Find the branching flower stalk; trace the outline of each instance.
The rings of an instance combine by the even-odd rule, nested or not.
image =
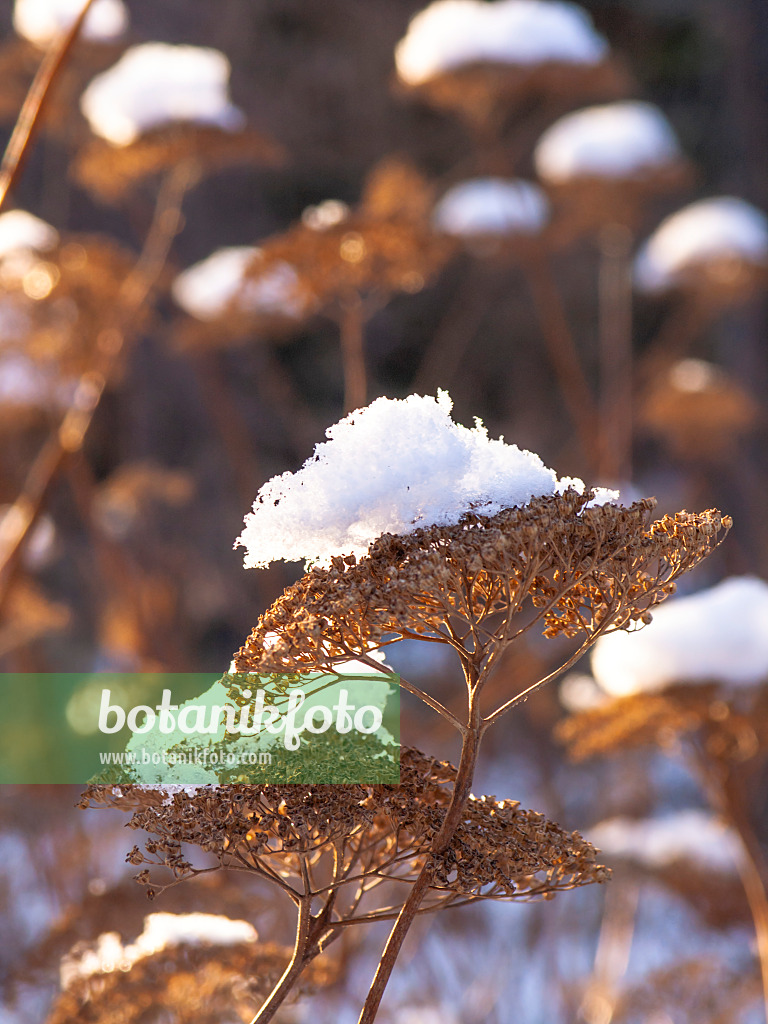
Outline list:
[[[721,529],[730,525],[718,513],[680,514],[650,524],[651,500],[626,508],[610,505],[588,507],[592,495],[567,490],[561,495],[532,499],[525,507],[508,509],[490,518],[468,513],[457,526],[427,527],[405,536],[383,535],[363,558],[332,558],[330,569],[315,568],[283,595],[260,621],[234,661],[238,670],[260,672],[313,667],[327,670],[351,657],[375,666],[369,653],[400,638],[421,638],[447,644],[457,650],[468,690],[465,722],[451,721],[462,733],[462,749],[450,803],[424,863],[392,929],[359,1023],[373,1021],[403,942],[431,884],[436,864],[449,848],[466,811],[483,733],[531,692],[567,669],[600,635],[648,619],[648,610],[674,590],[674,580],[716,546]],[[484,715],[481,703],[483,689],[502,650],[538,624],[547,636],[584,636],[580,647],[561,667]],[[430,699],[429,705],[442,714],[441,705]]]

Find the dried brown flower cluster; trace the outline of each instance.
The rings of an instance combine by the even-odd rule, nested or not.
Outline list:
[[[223,945],[178,944],[141,958],[126,969],[117,963],[113,969],[73,978],[54,1003],[45,1024],[71,1024],[75,1021],[91,1024],[143,1024],[154,1019],[159,1007],[172,1009],[174,1024],[221,1024],[222,1020],[240,1019],[248,1022],[280,976],[291,950],[278,945],[258,942]],[[327,969],[318,964],[304,974],[303,983],[294,989],[294,997],[317,984],[326,984]],[[63,962],[76,961],[93,946],[81,942]]]
[[[200,177],[240,164],[278,166],[284,161],[284,153],[278,143],[254,129],[231,132],[207,125],[198,125],[180,122],[149,130],[129,145],[117,147],[102,139],[92,139],[80,152],[73,166],[74,179],[106,203],[121,202],[139,184],[182,163],[192,164]]]
[[[572,105],[575,96],[584,101],[617,97],[628,92],[632,85],[627,72],[615,59],[607,59],[595,65],[556,62],[552,61],[531,65],[486,62],[463,66],[438,74],[415,86],[398,83],[399,89],[415,96],[440,109],[452,110],[470,126],[485,131],[490,130],[501,116],[516,106],[528,104],[537,100],[557,105],[565,101]]]
[[[505,510],[491,518],[468,513],[457,526],[424,528],[406,536],[385,535],[372,544],[366,557],[335,558],[330,568],[313,568],[265,613],[234,660],[238,670],[274,671],[329,665],[390,642],[393,637],[424,637],[450,644],[465,658],[492,657],[538,622],[547,637],[587,635],[630,626],[674,590],[674,580],[708,554],[731,523],[717,512],[681,513],[650,523],[653,501],[645,500],[626,508],[613,505],[587,506],[592,495],[568,490],[560,495],[532,499],[526,506]],[[529,622],[514,631],[512,617],[526,611]]]
[[[135,846],[127,859],[134,864],[164,865],[177,881],[199,872],[183,854],[183,843],[213,854],[222,867],[251,870],[297,897],[310,894],[321,899],[325,909],[317,915],[318,944],[344,922],[389,918],[398,907],[371,903],[371,895],[383,882],[413,883],[445,818],[457,770],[413,749],[403,749],[400,786],[235,785],[167,794],[135,787],[92,786],[83,796],[82,806],[98,804],[136,810],[128,826],[150,833],[145,853]],[[606,879],[609,873],[596,862],[596,850],[577,833],[568,833],[539,813],[521,810],[518,802],[471,796],[451,845],[435,860],[427,911],[451,903],[485,899],[530,899]],[[162,886],[152,880],[144,867],[138,877],[153,897]]]
[[[731,761],[744,761],[754,756],[760,748],[768,743],[768,693],[766,686],[726,695],[718,684],[682,684],[667,688],[662,694],[637,694],[612,700],[601,706],[571,716],[559,724],[557,736],[565,744],[572,759],[578,761],[648,745],[669,749],[678,746],[683,737],[696,735],[710,756]]]

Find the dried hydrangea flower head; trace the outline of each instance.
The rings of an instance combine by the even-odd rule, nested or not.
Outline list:
[[[686,358],[673,363],[666,373],[662,373],[649,385],[638,413],[638,423],[678,457],[688,460],[719,462],[734,455],[739,441],[759,423],[760,407],[756,401],[732,375],[714,364],[700,359]]]
[[[633,639],[631,649],[622,636],[611,637],[599,642],[593,653],[593,673],[607,696],[602,705],[577,714],[560,725],[560,734],[576,759],[610,752],[631,745],[657,744],[669,748],[680,736],[700,734],[706,750],[713,756],[739,760],[749,759],[768,742],[768,731],[764,724],[768,693],[768,584],[754,577],[732,577],[709,589],[673,601],[657,612],[651,625]]]
[[[689,171],[672,127],[659,109],[646,102],[626,101],[583,109],[564,116],[549,127],[539,139],[534,152],[534,161],[538,175],[550,192],[560,212],[562,237],[566,238],[613,223],[634,227],[648,197],[680,187],[688,181]]]
[[[596,32],[586,11],[572,3],[531,0],[499,0],[491,5],[477,0],[437,0],[415,15],[394,54],[400,85],[434,106],[454,110],[474,128],[487,129],[502,110],[532,99],[615,96],[626,88],[626,78],[609,55],[607,42]]]
[[[272,943],[261,943],[251,923],[208,913],[180,914],[160,913],[146,916],[143,930],[132,943],[124,942],[116,931],[101,934],[95,942],[79,942],[62,960],[60,975],[61,990],[48,1017],[48,1024],[64,1024],[87,1014],[92,1024],[142,1024],[150,1007],[173,1007],[174,1021],[217,1024],[223,1019],[250,1019],[281,974],[289,950]],[[304,977],[307,987],[324,980],[317,970]]]
[[[210,48],[152,43],[129,48],[114,66],[93,79],[81,97],[81,110],[96,137],[80,152],[73,170],[78,181],[106,202],[119,201],[140,182],[183,161],[194,165],[199,174],[211,173],[236,163],[275,165],[283,159],[278,144],[245,125],[245,114],[228,99],[230,65],[224,54]]]
[[[672,292],[687,295],[710,308],[721,308],[740,303],[765,287],[768,271],[768,219],[764,213],[743,200],[733,197],[719,197],[698,201],[669,216],[643,245],[635,261],[635,283],[638,290],[655,296]]]

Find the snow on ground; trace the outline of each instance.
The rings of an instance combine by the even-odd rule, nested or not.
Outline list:
[[[575,4],[548,0],[498,0],[494,4],[476,0],[437,0],[411,19],[407,33],[396,48],[395,59],[399,77],[409,85],[418,85],[441,73],[474,63],[486,62],[528,65],[550,62],[593,65],[600,62],[608,53],[607,43],[594,29],[588,13]]]
[[[665,291],[675,287],[686,273],[713,261],[740,260],[762,266],[768,265],[768,217],[754,206],[737,197],[720,197],[702,200],[689,205],[667,218],[641,248],[635,263],[635,283],[640,290],[648,292]]]
[[[629,859],[651,868],[663,868],[678,862],[685,862],[701,868],[728,873],[736,872],[742,855],[739,840],[735,833],[714,816],[704,811],[688,809],[656,818],[634,819],[619,817],[604,821],[587,830],[589,840],[605,854],[616,857]]]
[[[242,920],[233,920],[224,916],[203,913],[177,914],[164,912],[147,915],[144,922],[144,930],[132,944],[124,945],[118,932],[102,933],[94,946],[78,954],[74,952],[63,959],[60,971],[61,989],[66,990],[75,980],[101,973],[109,973],[115,970],[127,971],[139,960],[178,945],[214,945],[223,946],[257,942],[258,934],[251,924]]]
[[[135,46],[126,51],[115,65],[92,80],[81,97],[81,110],[95,133],[117,146],[125,146],[135,141],[145,130],[170,122],[183,121],[217,126],[222,129],[234,131],[242,129],[245,123],[245,114],[230,102],[228,95],[230,64],[225,55],[214,49],[154,42]]]
[[[535,496],[551,495],[570,485],[584,489],[581,480],[561,479],[534,454],[490,437],[479,419],[471,429],[451,420],[452,401],[447,393],[439,390],[437,398],[413,395],[403,400],[380,398],[365,408],[352,413],[326,431],[327,441],[316,446],[314,453],[299,471],[274,477],[261,488],[236,545],[246,547],[245,567],[264,567],[274,560],[323,562],[338,554],[364,554],[370,543],[384,533],[408,534],[423,526],[455,524],[469,510],[491,516],[506,507],[522,505]],[[602,500],[616,500],[616,492],[604,492]]]
[[[280,262],[258,277],[245,281],[246,270],[259,258],[260,250],[254,247],[240,246],[219,249],[208,257],[179,274],[173,283],[172,294],[178,305],[191,315],[200,320],[213,320],[225,314],[234,302],[238,312],[280,316],[298,319],[307,313],[307,302],[300,292],[298,277],[294,269],[287,263]]]
[[[455,185],[443,196],[434,209],[433,224],[439,231],[458,236],[536,234],[545,226],[549,218],[549,204],[542,190],[535,184],[522,180],[508,180],[497,178],[478,178]]]
[[[680,148],[673,129],[659,109],[645,102],[629,101],[586,108],[562,117],[545,131],[535,149],[534,160],[538,175],[547,182],[560,183],[583,177],[621,178],[634,176],[668,166],[681,159]]]
[[[674,683],[718,681],[735,686],[748,686],[768,680],[768,584],[754,576],[732,577],[709,589],[684,597],[670,599],[653,612],[653,622],[638,633],[617,632],[601,638],[593,649],[591,661],[593,675],[603,690],[616,697],[642,692],[657,692]]]
[[[84,0],[16,0],[13,13],[13,26],[17,34],[42,47],[46,46],[54,39],[70,27],[82,9]],[[107,42],[118,38],[126,31],[128,24],[128,13],[122,0],[95,0],[81,28],[83,38],[93,41]]]

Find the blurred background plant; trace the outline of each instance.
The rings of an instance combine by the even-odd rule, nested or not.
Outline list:
[[[768,575],[766,272],[768,267],[767,90],[768,10],[758,1],[587,0],[579,7],[465,0],[426,7],[420,0],[173,0],[96,0],[54,81],[0,218],[0,655],[3,670],[224,669],[256,618],[300,573],[282,564],[247,574],[231,545],[258,487],[271,476],[298,467],[343,411],[374,398],[451,388],[459,422],[475,416],[565,473],[659,498],[660,512],[717,506],[735,516],[731,537],[684,587],[697,591],[733,574]],[[639,856],[655,834],[649,823],[634,834],[632,858],[598,832],[608,864],[641,861],[618,874],[609,895],[593,886],[546,907],[482,907],[419,922],[410,941],[423,945],[416,965],[395,974],[380,1020],[463,1022],[760,1020],[760,969],[768,923],[755,946],[755,903],[765,899],[768,814],[760,687],[727,698],[707,688],[729,681],[720,669],[697,677],[701,693],[675,672],[655,692],[621,696],[599,736],[617,739],[621,755],[568,765],[552,731],[562,714],[553,689],[535,695],[489,737],[478,790],[512,795],[571,828],[608,819],[653,820],[711,803],[752,852],[751,890],[683,848],[665,865]],[[2,971],[8,1020],[78,1019],[58,989],[59,958],[73,945],[117,930],[123,951],[143,933],[147,906],[121,873],[121,814],[78,815],[73,791],[50,787],[3,792]],[[0,9],[0,121],[8,139],[33,77],[81,5],[70,0],[19,0]],[[229,885],[218,874],[163,894],[163,911],[225,913],[283,947],[294,929],[257,879]],[[376,928],[353,945],[340,941],[332,971],[284,1019],[354,1020],[382,938]],[[252,1013],[255,994],[239,986],[249,950],[237,946],[222,963],[169,942],[178,978],[204,977],[222,1022]],[[567,658],[566,641],[531,641],[505,656],[492,685],[515,693]],[[458,677],[438,649],[430,659],[407,641],[391,649],[392,664],[456,709]],[[415,700],[404,717],[404,740],[456,759],[456,737]],[[607,715],[592,677],[567,678],[562,699],[582,715]],[[706,635],[736,668],[750,655],[715,616]],[[768,630],[754,598],[738,614],[752,637]],[[569,749],[587,753],[594,733],[570,719]],[[165,974],[147,971],[142,990],[170,992]],[[668,759],[658,745],[695,751],[696,757]]]

